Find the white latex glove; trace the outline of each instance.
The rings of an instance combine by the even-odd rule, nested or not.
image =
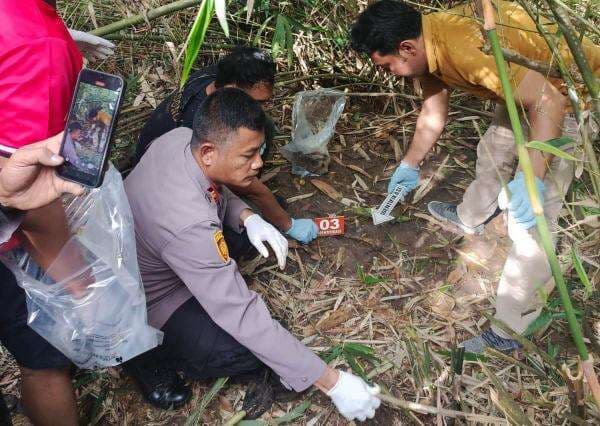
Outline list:
[[[253,246],[258,250],[260,254],[267,258],[269,254],[267,248],[263,243],[264,241],[268,242],[277,258],[280,269],[284,270],[286,262],[288,249],[288,243],[284,236],[273,226],[264,220],[257,214],[253,214],[244,219],[244,225],[246,229],[248,237]]]
[[[332,400],[338,411],[349,421],[356,419],[360,421],[364,421],[368,418],[373,418],[376,410],[379,406],[381,402],[377,396],[380,391],[379,386],[370,386],[360,378],[352,374],[340,370],[340,376],[335,386],[326,393]]]
[[[69,33],[77,45],[82,54],[90,61],[107,59],[106,58],[114,53],[115,44],[105,39],[85,32],[69,29]]]

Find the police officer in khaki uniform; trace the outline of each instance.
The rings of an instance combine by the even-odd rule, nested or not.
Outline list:
[[[276,255],[280,268],[284,269],[287,252],[287,241],[275,228],[250,209],[224,185],[252,185],[263,164],[259,152],[264,137],[265,115],[258,103],[238,88],[223,88],[208,97],[197,113],[193,129],[177,128],[162,136],[169,143],[153,143],[124,183],[134,215],[139,264],[147,298],[149,323],[165,332],[163,345],[128,364],[127,368],[138,382],[148,400],[158,407],[181,406],[190,395],[172,372],[180,369],[191,379],[241,375],[267,366],[288,386],[298,393],[314,385],[330,397],[342,415],[349,419],[371,419],[380,403],[377,386],[371,387],[354,375],[332,369],[273,319],[261,297],[248,289],[234,259],[247,252],[248,240],[263,256],[268,257],[267,243]]]

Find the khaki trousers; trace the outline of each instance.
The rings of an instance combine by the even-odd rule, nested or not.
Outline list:
[[[533,320],[539,317],[543,304],[540,292],[547,294],[554,288],[554,282],[546,255],[539,241],[537,228],[533,227],[527,231],[509,228],[509,234],[514,242],[506,261],[498,287],[496,299],[496,318],[504,322],[516,332],[522,334]],[[497,198],[502,188],[502,181],[508,183],[513,176],[516,160],[516,150],[514,136],[505,106],[497,105],[493,121],[478,144],[475,180],[469,185],[457,210],[459,218],[468,226],[476,226],[485,222],[496,210],[498,206]],[[575,163],[555,156],[544,178],[545,191],[544,204],[544,212],[552,232],[556,231],[558,218],[564,197],[573,179]],[[580,140],[575,119],[567,116],[563,126],[563,135],[573,138],[576,142],[560,148],[568,152],[573,152],[574,147]],[[493,331],[505,338],[510,337],[496,327],[492,326]],[[524,126],[525,136],[527,131]]]

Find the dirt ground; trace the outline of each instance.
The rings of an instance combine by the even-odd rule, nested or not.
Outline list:
[[[365,345],[373,350],[373,357],[334,358],[331,365],[349,369],[351,361],[372,380],[393,396],[427,405],[451,407],[456,403],[456,393],[442,378],[448,375],[450,360],[447,353],[456,342],[477,333],[486,323],[479,311],[492,312],[491,299],[508,247],[502,217],[498,216],[487,225],[484,237],[461,237],[428,215],[426,205],[431,200],[458,201],[473,176],[477,127],[485,129],[489,116],[453,110],[454,119],[422,172],[421,185],[414,196],[395,209],[396,222],[374,226],[366,208],[377,205],[383,200],[390,175],[398,155],[405,151],[417,113],[381,115],[385,102],[351,98],[338,125],[336,134],[329,146],[332,157],[329,174],[318,178],[338,193],[326,194],[307,179],[291,176],[289,164],[277,154],[265,166],[263,177],[277,195],[287,200],[289,212],[295,217],[345,215],[347,232],[343,236],[320,238],[307,247],[292,243],[285,272],[279,271],[272,260],[255,259],[241,265],[250,287],[263,295],[275,316],[285,321],[296,336],[315,351],[326,352],[343,343]],[[118,367],[102,371],[76,373],[75,380],[83,423],[149,425],[182,424],[201,407],[200,403],[210,387],[210,382],[194,383],[193,402],[176,412],[155,410],[143,401],[132,383]],[[312,405],[292,424],[323,425],[347,425],[324,396],[311,392],[290,403],[274,406],[261,420],[272,421],[308,400]],[[463,387],[461,405],[466,409],[504,418],[488,397],[489,379],[474,370],[478,362],[465,362],[465,373],[472,375],[472,381]],[[202,424],[221,424],[240,408],[245,391],[242,385],[226,385],[201,413]],[[383,407],[367,425],[434,424],[436,417]],[[12,401],[18,396],[18,373],[5,352],[0,358],[0,386]],[[283,146],[289,139],[289,105],[273,113],[282,131],[276,142]],[[15,414],[15,424],[28,424],[23,416]],[[533,410],[532,418],[544,419]]]

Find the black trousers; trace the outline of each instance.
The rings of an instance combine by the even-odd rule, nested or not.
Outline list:
[[[7,407],[3,396],[1,392],[0,393],[0,426],[12,426],[11,415]]]
[[[68,367],[72,364],[66,357],[32,329],[27,323],[28,313],[25,292],[17,283],[14,275],[4,264],[0,263],[0,342],[15,358],[19,365],[33,370],[52,369],[63,369]]]
[[[153,370],[161,366],[183,372],[190,379],[202,379],[222,377],[232,377],[256,371],[264,367],[263,363],[248,350],[214,322],[202,307],[196,298],[192,297],[179,307],[170,317],[162,328],[164,335],[162,344],[128,362],[126,368],[130,372],[147,370]],[[249,241],[245,233],[239,234],[224,226],[224,235],[229,247],[230,255],[237,260],[257,253]]]

